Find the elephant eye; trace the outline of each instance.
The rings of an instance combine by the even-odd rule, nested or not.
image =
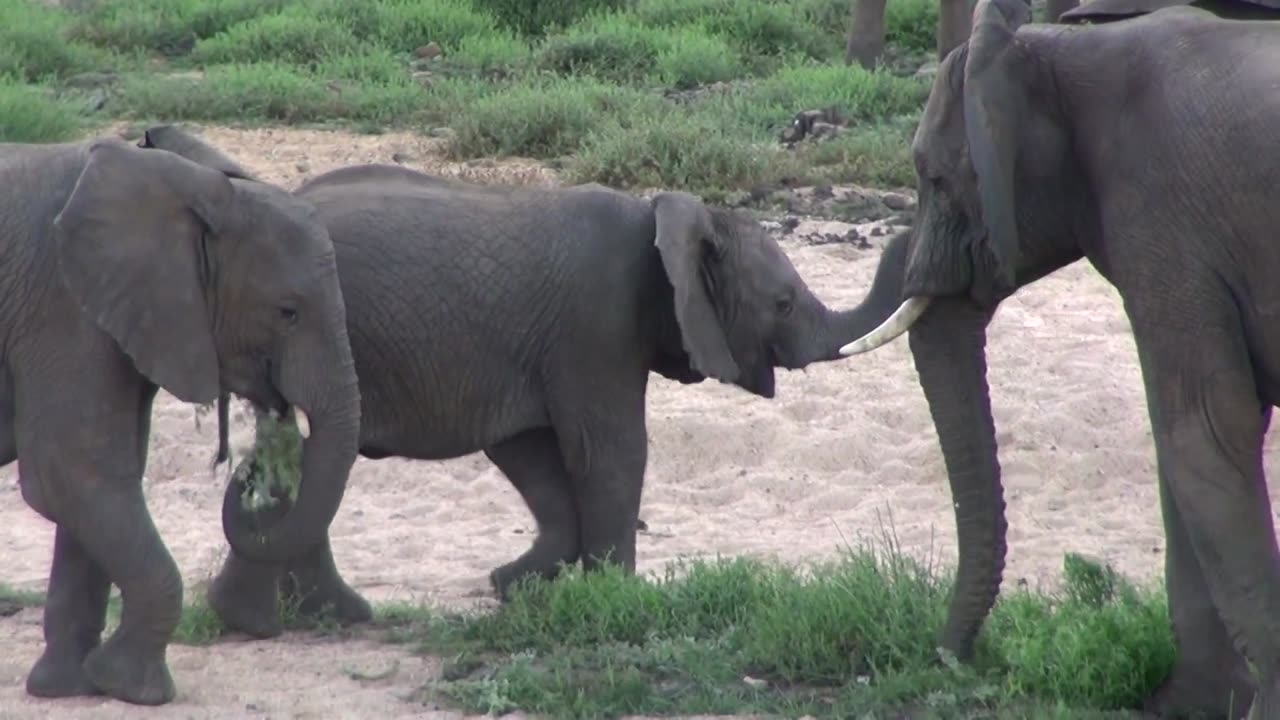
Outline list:
[[[779,315],[786,316],[792,311],[793,305],[793,300],[789,297],[783,297],[777,300],[776,309]]]
[[[284,321],[290,324],[296,322],[298,313],[296,309],[288,306],[279,308],[280,315]]]

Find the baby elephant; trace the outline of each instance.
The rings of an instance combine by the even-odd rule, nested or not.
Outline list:
[[[648,200],[596,185],[552,189],[474,185],[393,166],[369,165],[339,169],[309,180],[294,194],[315,207],[334,244],[361,399],[360,455],[370,458],[448,459],[483,450],[522,495],[538,525],[538,536],[524,555],[490,573],[491,584],[504,599],[515,581],[527,575],[553,578],[560,563],[582,562],[588,570],[609,559],[634,572],[637,523],[647,456],[645,394],[650,371],[687,384],[714,378],[768,399],[775,395],[775,367],[794,369],[839,358],[838,348],[874,328],[901,300],[890,288],[850,311],[833,312],[813,295],[777,243],[756,222],[683,193],[665,191]],[[277,580],[285,569],[252,563],[233,550],[211,588],[211,604],[229,626],[260,637],[276,634]],[[338,577],[327,542],[288,564],[289,592],[300,594],[304,614],[329,604],[340,621],[368,619],[369,607]],[[150,141],[238,176],[248,175],[217,152],[171,127],[149,133]],[[242,524],[236,492],[230,491],[223,523]]]

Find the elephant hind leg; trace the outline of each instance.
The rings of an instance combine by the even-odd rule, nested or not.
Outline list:
[[[564,462],[556,433],[550,428],[539,428],[521,433],[485,450],[485,454],[506,476],[522,496],[538,526],[538,534],[530,548],[517,559],[492,571],[489,580],[502,600],[508,599],[515,584],[527,575],[552,580],[560,573],[560,564],[575,564],[580,557],[579,515],[570,478]]]
[[[1279,699],[1274,694],[1280,690],[1280,562],[1263,469],[1262,447],[1264,428],[1269,418],[1259,397],[1241,327],[1219,316],[1192,323],[1183,315],[1181,331],[1168,321],[1134,325],[1157,451],[1158,465],[1173,511],[1165,515],[1170,551],[1180,554],[1175,571],[1166,579],[1171,605],[1174,623],[1187,623],[1175,629],[1182,652],[1192,661],[1206,662],[1222,653],[1220,631],[1208,619],[1193,567],[1182,545],[1188,546],[1202,574],[1208,596],[1235,648],[1253,661],[1260,677],[1254,706],[1265,707]],[[1216,683],[1236,684],[1234,656],[1218,657],[1226,666],[1208,676]],[[1200,301],[1198,312],[1211,311],[1212,304]],[[1225,714],[1226,705],[1214,710]]]
[[[110,582],[107,576],[65,528],[56,529],[53,560],[44,609],[43,625],[45,650],[28,675],[26,683],[27,692],[35,697],[50,698],[95,695],[99,693],[84,674],[83,664],[88,653],[99,645],[104,627]]]

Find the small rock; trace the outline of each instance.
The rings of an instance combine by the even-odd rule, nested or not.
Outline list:
[[[391,157],[392,161],[398,164],[403,164],[408,161],[412,159],[412,157],[406,153],[400,152],[394,152]]]
[[[305,174],[310,172],[310,167],[308,163],[304,162],[300,162],[295,165],[297,172],[301,174]]]
[[[784,235],[788,235],[794,231],[799,226],[800,222],[799,218],[792,216],[788,216],[781,221],[782,230]]]
[[[411,76],[414,81],[423,86],[430,86],[433,81],[432,73],[428,71],[414,71]]]
[[[637,519],[637,531],[648,531],[649,528],[646,522],[642,519]]]
[[[881,200],[885,206],[892,210],[901,212],[914,209],[916,205],[915,200],[902,193],[888,192],[881,195]]]
[[[432,41],[426,45],[420,47],[415,50],[416,57],[424,59],[429,59],[437,57],[442,54],[442,50],[437,42]]]
[[[829,185],[820,185],[814,187],[812,193],[813,197],[820,200],[834,198],[834,193],[832,187]]]
[[[742,681],[746,684],[754,688],[762,688],[768,685],[767,681],[762,679],[754,678],[750,676],[744,676]]]
[[[448,127],[438,127],[436,128],[432,128],[428,133],[431,137],[447,138],[451,137],[455,134],[453,129]]]

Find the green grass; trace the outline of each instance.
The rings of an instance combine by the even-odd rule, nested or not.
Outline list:
[[[1175,653],[1163,593],[1156,587],[1137,587],[1106,567],[1071,554],[1064,558],[1064,589],[1055,595],[1031,589],[1005,590],[984,627],[973,664],[960,664],[936,649],[937,631],[944,622],[952,576],[901,554],[891,540],[854,549],[833,560],[800,566],[743,558],[689,561],[673,564],[658,578],[627,576],[614,567],[590,575],[571,567],[555,582],[529,582],[497,611],[444,612],[418,605],[388,604],[375,609],[375,632],[387,641],[444,659],[443,675],[420,690],[417,700],[497,714],[518,710],[555,717],[594,718],[638,714],[752,713],[793,717],[1082,718],[1128,718],[1171,669]],[[204,646],[218,641],[225,631],[198,589],[191,589],[173,642]],[[301,618],[284,602],[281,616],[287,628],[329,634],[342,631],[326,621]],[[42,595],[0,586],[0,610],[40,606]],[[108,633],[119,623],[119,595],[114,593],[108,605]]]
[[[670,567],[663,577],[650,581],[613,571],[585,576],[575,569],[554,583],[531,583],[511,603],[494,613],[440,614],[409,606],[387,606],[377,612],[392,641],[416,643],[421,650],[449,659],[441,680],[423,690],[423,700],[445,698],[473,712],[501,713],[519,710],[556,717],[616,717],[627,714],[752,713],[841,717],[1125,717],[1158,684],[1172,664],[1174,650],[1162,593],[1133,587],[1105,569],[1069,555],[1066,562],[1067,591],[1058,597],[1020,589],[1003,597],[985,626],[974,665],[961,665],[938,655],[935,635],[945,616],[950,580],[895,552],[877,552],[868,546],[834,561],[802,569],[747,559],[697,561]]]
[[[908,77],[844,67],[841,58],[848,7],[846,0],[553,0],[534,4],[515,0],[69,0],[60,8],[34,0],[0,0],[0,124],[3,139],[29,141],[69,139],[109,120],[346,126],[360,130],[452,128],[452,154],[460,159],[513,154],[560,161],[574,180],[607,182],[625,188],[670,186],[721,198],[782,180],[911,184],[907,128],[919,113],[929,85]],[[934,0],[890,0],[887,13],[888,41],[908,56],[929,51],[937,13]],[[831,106],[841,109],[851,124],[840,138],[783,152],[777,135],[797,112]],[[728,91],[701,92],[717,83],[732,83]],[[434,43],[439,58],[421,50]]]
[[[0,142],[58,142],[72,139],[82,132],[82,119],[77,109],[70,101],[59,99],[49,87],[26,84],[0,74]]]

